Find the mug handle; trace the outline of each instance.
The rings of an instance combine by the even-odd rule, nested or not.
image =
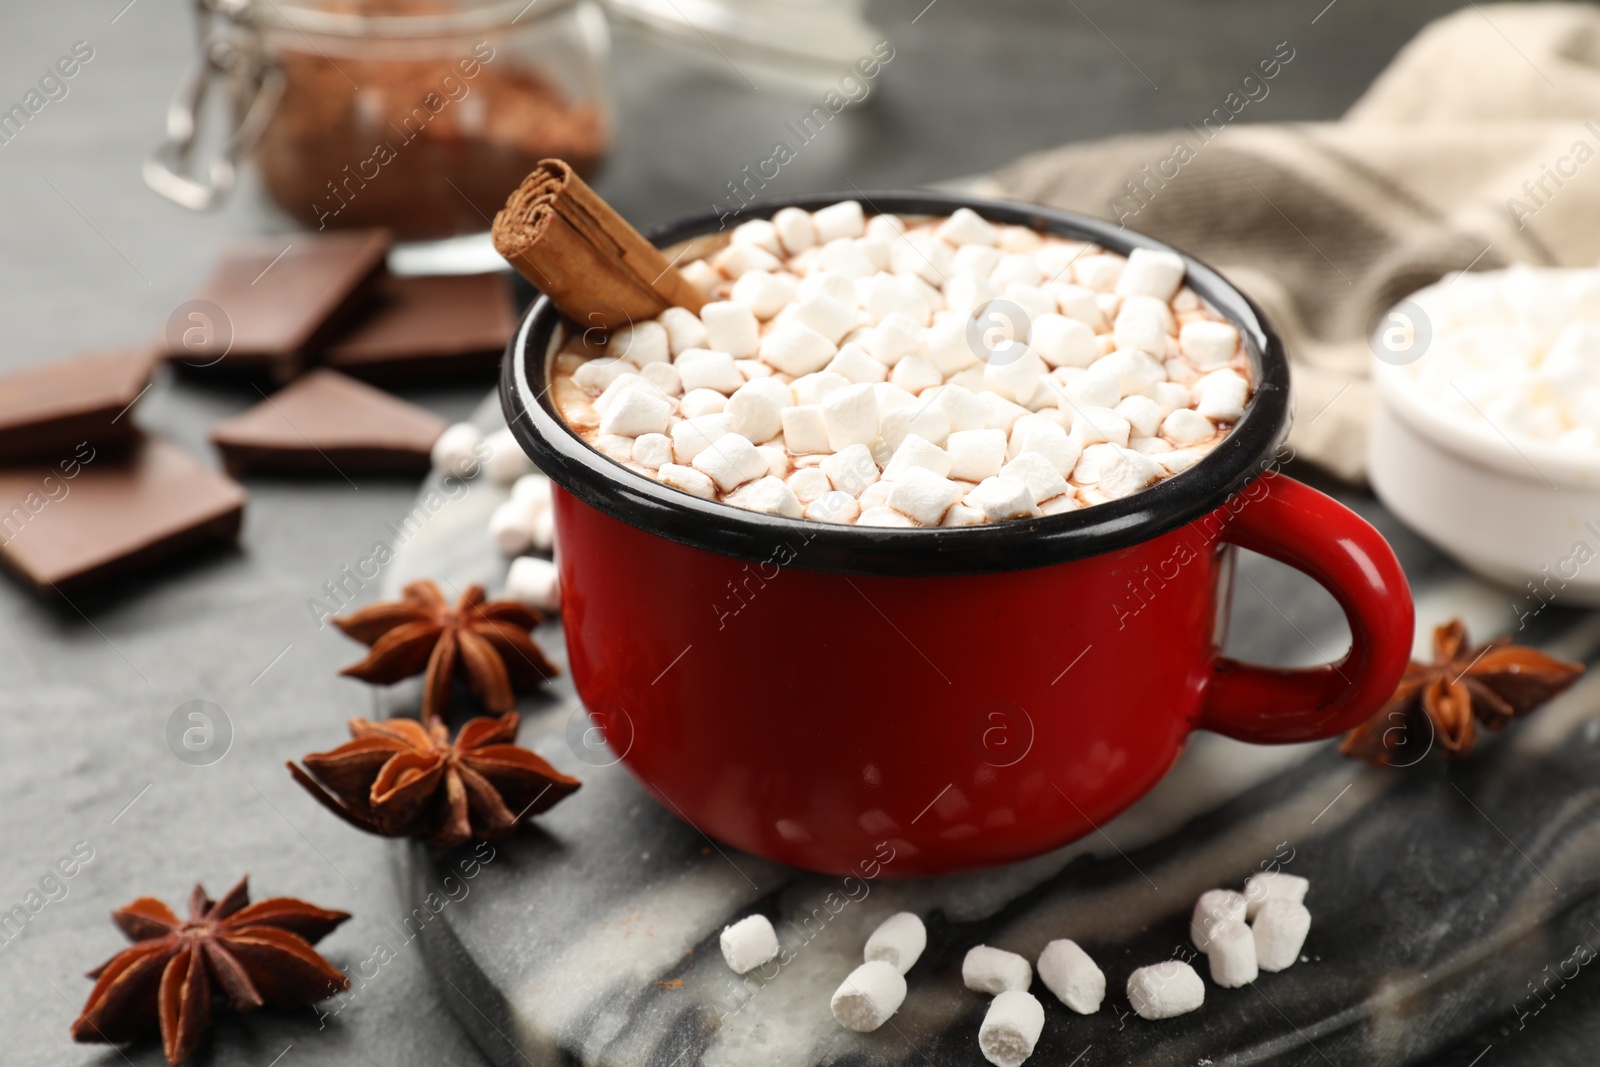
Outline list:
[[[1333,499],[1280,473],[1271,472],[1256,483],[1268,486],[1264,495],[1251,498],[1231,517],[1220,538],[1287,564],[1311,576],[1333,595],[1347,616],[1353,639],[1349,652],[1339,662],[1301,669],[1273,668],[1217,657],[1208,683],[1197,727],[1252,743],[1288,743],[1324,739],[1348,731],[1371,718],[1393,694],[1409,662],[1414,632],[1414,609],[1407,580],[1391,547],[1373,526]]]

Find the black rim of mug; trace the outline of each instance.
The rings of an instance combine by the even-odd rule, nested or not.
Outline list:
[[[1022,570],[1105,554],[1146,541],[1203,517],[1276,462],[1290,424],[1289,371],[1281,341],[1257,306],[1209,266],[1169,245],[1097,219],[1041,206],[922,191],[854,192],[800,196],[751,202],[740,214],[740,222],[767,217],[790,205],[812,211],[843,200],[859,199],[870,212],[941,217],[966,206],[990,221],[1087,241],[1124,256],[1137,247],[1176,251],[1186,260],[1188,286],[1242,332],[1257,389],[1243,417],[1217,447],[1192,468],[1127,497],[1058,515],[957,528],[863,527],[773,516],[695,497],[608,459],[571,430],[556,410],[546,382],[553,336],[561,316],[542,295],[527,312],[508,348],[500,381],[501,404],[514,437],[544,473],[576,499],[621,522],[681,544],[749,562],[779,563],[805,570],[864,576],[972,575]],[[719,231],[717,212],[701,212],[647,229],[644,235],[660,246]]]

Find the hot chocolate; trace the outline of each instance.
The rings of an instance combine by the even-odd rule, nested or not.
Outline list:
[[[598,331],[572,335],[555,359],[552,397],[568,424],[603,455],[685,492],[762,512],[845,524],[952,527],[1061,513],[1129,495],[1189,468],[1216,445],[1245,411],[1253,387],[1238,330],[1184,285],[1185,263],[1176,253],[1141,249],[1128,256],[1018,226],[995,226],[966,208],[944,218],[868,217],[858,202],[846,201],[810,213],[793,207],[735,228],[723,248],[679,267],[708,297],[698,314],[677,307],[601,338]]]

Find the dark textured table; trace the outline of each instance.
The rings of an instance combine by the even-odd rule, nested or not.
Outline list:
[[[365,689],[334,674],[356,651],[306,606],[409,510],[414,484],[366,479],[309,483],[253,481],[242,546],[65,607],[41,606],[11,582],[0,583],[0,812],[0,911],[20,902],[75,845],[94,857],[0,949],[0,1064],[124,1063],[118,1051],[70,1045],[65,1032],[90,987],[81,973],[123,945],[106,911],[147,892],[179,904],[196,878],[217,892],[248,870],[259,895],[289,893],[357,915],[323,945],[335,964],[355,972],[411,907],[394,889],[395,846],[359,835],[329,818],[287,780],[282,761],[337,742],[345,717],[372,709]],[[1210,110],[1267,47],[1286,38],[1298,47],[1294,74],[1245,117],[1255,122],[1336,116],[1423,21],[1459,5],[1453,0],[1395,3],[1254,0],[1045,3],[912,0],[869,9],[896,51],[867,106],[835,122],[772,183],[772,193],[932,182],[981,172],[1027,151],[1086,137],[1183,124]],[[256,199],[253,180],[218,214],[194,216],[155,197],[138,180],[139,163],[158,138],[166,99],[193,59],[187,8],[170,0],[96,0],[76,5],[9,4],[0,36],[0,100],[10,106],[76,41],[90,41],[95,57],[13,140],[0,146],[0,307],[5,367],[152,335],[191,291],[228,237],[288,227]],[[621,124],[616,156],[600,188],[637,222],[651,221],[716,202],[742,166],[766,157],[776,131],[813,101],[684,67],[633,41],[619,41],[615,66]],[[400,945],[323,1028],[312,1013],[223,1021],[198,1062],[224,1065],[480,1063],[410,943]],[[206,426],[257,401],[254,391],[161,380],[140,405],[138,422],[204,455]],[[179,760],[167,740],[169,719],[192,699],[220,706],[233,734],[224,758],[207,766]],[[1528,1029],[1523,1048],[1554,1047],[1548,1058],[1502,1061],[1561,1063],[1562,1013],[1578,1018],[1593,1000],[1577,982]],[[450,418],[467,414],[483,395],[479,387],[410,395]],[[1329,605],[1281,575],[1284,609],[1307,624]],[[1240,631],[1269,626],[1273,609],[1241,600]],[[159,1049],[149,1042],[126,1051],[127,1063],[158,1064]],[[1492,1035],[1448,1062],[1465,1067],[1485,1044],[1512,1041]]]

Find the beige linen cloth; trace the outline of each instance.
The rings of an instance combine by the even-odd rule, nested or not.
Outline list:
[[[1297,414],[1290,440],[1297,454],[1352,482],[1363,482],[1370,403],[1368,335],[1397,301],[1450,271],[1499,268],[1514,262],[1588,267],[1600,261],[1600,8],[1589,4],[1474,5],[1432,24],[1410,43],[1340,122],[1277,125],[1212,122],[1209,142],[1192,128],[1076,145],[1025,158],[985,182],[986,191],[1117,220],[1190,252],[1219,269],[1259,303],[1283,337],[1291,359]],[[1187,162],[1166,164],[1164,185],[1157,165],[1174,157],[1181,142],[1193,153]],[[1276,91],[1298,76],[1292,61],[1277,73]],[[1139,199],[1129,194],[1129,180],[1144,184]]]

